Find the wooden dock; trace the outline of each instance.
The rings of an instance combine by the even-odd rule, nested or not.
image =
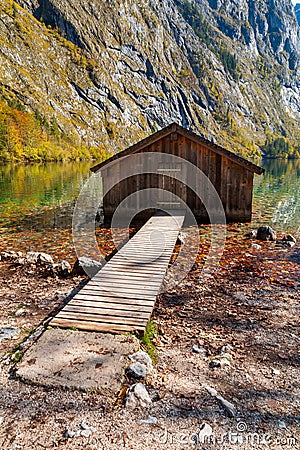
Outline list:
[[[128,332],[136,330],[145,330],[153,309],[155,301],[167,270],[179,232],[184,220],[185,213],[181,211],[172,211],[169,215],[155,214],[116,254],[69,302],[51,321],[49,325],[67,328],[72,327],[83,330],[113,332]]]

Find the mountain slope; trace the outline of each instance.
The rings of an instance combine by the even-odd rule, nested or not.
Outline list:
[[[297,20],[300,26],[300,4],[296,4],[294,10],[295,8],[295,12]]]
[[[289,152],[298,151],[292,144],[297,141],[300,115],[299,63],[300,47],[299,30],[291,2],[287,0],[243,0],[239,2],[220,0],[161,0],[126,1],[116,0],[97,2],[91,0],[72,2],[68,0],[18,0],[19,5],[9,0],[0,0],[1,21],[0,84],[30,111],[37,109],[49,119],[55,117],[60,130],[77,142],[95,146],[104,146],[112,151],[117,151],[172,121],[176,121],[237,152],[249,155],[258,154],[267,137],[269,147],[280,136],[290,140]]]

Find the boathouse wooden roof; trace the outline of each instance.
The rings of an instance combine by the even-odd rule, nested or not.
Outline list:
[[[251,172],[258,174],[262,174],[265,170],[244,158],[224,148],[201,136],[191,131],[184,128],[176,123],[173,123],[158,131],[135,144],[120,152],[119,152],[108,159],[92,167],[90,171],[96,172],[100,170],[105,166],[124,156],[138,152],[159,140],[172,134],[175,133],[179,134],[196,143],[198,143],[217,154],[221,155],[244,167]]]

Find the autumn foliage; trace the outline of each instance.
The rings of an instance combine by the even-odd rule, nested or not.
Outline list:
[[[95,147],[78,144],[75,137],[67,135],[60,130],[59,125],[55,116],[49,119],[44,116],[37,110],[33,113],[27,112],[21,103],[16,98],[4,98],[0,95],[0,161],[57,161],[95,158],[98,160],[104,160],[108,155],[104,149]]]

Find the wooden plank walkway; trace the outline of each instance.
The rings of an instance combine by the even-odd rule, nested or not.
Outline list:
[[[153,216],[116,254],[69,302],[51,321],[49,325],[67,328],[74,327],[81,330],[115,332],[126,332],[145,329],[150,318],[155,302],[168,267],[169,262],[181,227],[183,223],[185,215],[184,211],[171,211],[172,216],[159,213]]]

